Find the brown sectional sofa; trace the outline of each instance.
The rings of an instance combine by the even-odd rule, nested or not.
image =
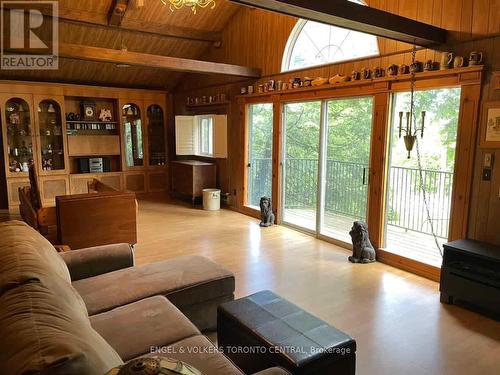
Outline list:
[[[138,267],[134,266],[133,253],[128,245],[109,245],[59,254],[43,236],[22,222],[13,221],[0,224],[0,338],[0,374],[98,375],[133,358],[145,355],[161,355],[182,360],[193,365],[206,375],[244,374],[231,361],[216,349],[209,339],[199,331],[214,328],[216,323],[216,308],[219,303],[233,299],[234,275],[207,259],[200,257],[187,257]],[[259,374],[286,375],[284,370],[273,368]]]

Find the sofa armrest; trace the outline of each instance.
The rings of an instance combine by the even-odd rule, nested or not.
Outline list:
[[[117,270],[134,266],[134,255],[132,247],[128,244],[114,244],[81,249],[65,252],[59,254],[65,262],[69,270],[72,281],[88,278]]]
[[[290,375],[290,373],[286,370],[280,367],[274,367],[252,374],[255,375]]]

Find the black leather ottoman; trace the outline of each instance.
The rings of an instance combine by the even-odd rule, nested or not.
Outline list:
[[[221,349],[229,357],[247,374],[257,372],[270,367],[277,366],[285,368],[293,374],[322,374],[355,375],[356,343],[354,339],[282,298],[271,291],[263,291],[250,296],[220,305],[218,309],[218,342]]]

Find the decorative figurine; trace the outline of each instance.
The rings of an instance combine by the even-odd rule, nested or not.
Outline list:
[[[362,221],[355,221],[351,230],[349,233],[352,239],[353,247],[353,255],[348,257],[348,260],[353,263],[371,263],[376,261],[376,254],[374,249],[370,241],[368,231],[368,227],[366,223]]]
[[[261,221],[260,226],[263,227],[269,227],[273,225],[275,221],[275,216],[272,210],[271,198],[267,197],[261,197],[260,201],[261,217]]]
[[[110,109],[101,109],[99,116],[99,120],[104,122],[108,122],[112,120],[112,114]]]

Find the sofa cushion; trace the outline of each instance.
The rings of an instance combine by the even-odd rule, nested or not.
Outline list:
[[[157,356],[162,356],[179,360],[191,365],[201,372],[205,375],[244,375],[244,373],[216,348],[208,338],[202,335],[198,335],[177,342],[165,348],[164,353],[150,355]]]
[[[90,320],[92,327],[115,349],[122,359],[126,361],[144,354],[151,353],[152,348],[162,347],[183,339],[200,334],[199,330],[172,304],[164,296],[155,296],[102,313],[92,316]]]
[[[109,344],[91,327],[86,311],[81,305],[79,297],[69,283],[62,282],[60,277],[43,278],[43,283],[36,280],[19,285],[4,292],[0,299],[0,374],[37,374],[66,375],[70,374],[89,375],[101,374],[122,363],[121,359]]]
[[[176,306],[182,310],[182,306],[195,304],[227,295],[232,295],[235,287],[234,277],[232,273],[208,259],[200,256],[189,256],[112,272],[94,277],[73,282],[74,286],[85,302],[89,315],[93,315],[102,312],[155,295],[164,295]]]
[[[71,281],[69,272],[66,265],[52,245],[38,232],[24,223],[19,221],[9,221],[0,224],[0,295],[7,290],[30,280],[37,280],[43,277],[48,277],[57,276],[67,283]]]

